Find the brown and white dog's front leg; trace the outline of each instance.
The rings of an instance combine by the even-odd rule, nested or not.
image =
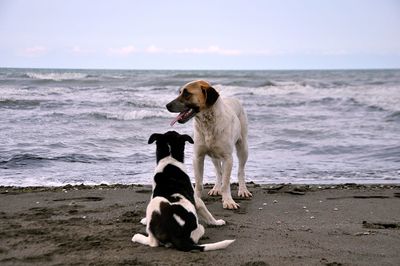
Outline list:
[[[193,160],[193,164],[195,176],[195,206],[199,216],[206,224],[210,225],[214,225],[218,226],[225,225],[225,221],[221,219],[216,220],[208,210],[201,198],[203,188],[203,184],[204,164],[205,154],[202,153],[195,149],[195,155]]]
[[[204,168],[204,164],[205,154],[202,154],[195,151],[195,155],[193,161],[194,172],[195,178],[195,195],[199,198],[201,198],[201,196],[203,188],[203,180]]]
[[[241,206],[235,202],[232,197],[231,193],[230,182],[230,178],[233,165],[233,158],[231,154],[228,154],[222,161],[223,174],[222,181],[221,191],[223,204],[223,208],[230,209],[237,209]]]
[[[206,224],[211,225],[221,226],[226,224],[226,222],[224,220],[220,219],[219,220],[215,219],[211,213],[209,211],[204,203],[200,198],[195,195],[195,206],[200,219],[202,219]]]
[[[222,165],[221,160],[216,158],[212,158],[212,161],[214,165],[216,177],[217,177],[216,182],[214,186],[208,193],[208,195],[212,196],[216,196],[221,195],[222,177]]]

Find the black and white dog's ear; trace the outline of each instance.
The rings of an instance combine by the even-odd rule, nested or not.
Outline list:
[[[210,88],[204,89],[202,88],[203,93],[205,94],[206,100],[206,105],[209,107],[213,105],[217,100],[219,96],[219,93],[212,87],[208,87]]]
[[[188,141],[189,143],[194,144],[194,142],[192,138],[188,135],[187,134],[184,134],[180,136],[185,140],[183,141]]]
[[[154,141],[159,140],[162,135],[163,134],[155,133],[151,135],[148,141],[148,144],[152,144]]]

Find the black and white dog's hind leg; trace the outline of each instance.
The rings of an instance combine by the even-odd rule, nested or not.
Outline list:
[[[140,234],[136,234],[132,237],[132,241],[135,242],[153,247],[155,247],[159,246],[159,242],[152,233],[149,229],[149,224],[146,222],[151,220],[151,215],[152,217],[153,212],[160,212],[160,203],[165,200],[159,197],[157,198],[153,198],[148,205],[146,211],[146,217],[141,220],[141,224],[143,220],[146,226],[147,225],[146,229],[148,236],[147,236]]]
[[[205,231],[203,226],[198,223],[194,205],[190,201],[176,193],[175,197],[179,198],[178,202],[171,203],[166,199],[162,197],[156,197],[152,199],[146,211],[146,217],[148,222],[146,230],[148,234],[147,237],[141,234],[135,234],[132,239],[132,241],[145,245],[156,247],[160,245],[167,245],[171,244],[180,251],[189,251],[193,250],[206,251],[221,249],[225,248],[236,240],[228,240],[220,241],[215,243],[198,245],[199,239],[203,236]]]

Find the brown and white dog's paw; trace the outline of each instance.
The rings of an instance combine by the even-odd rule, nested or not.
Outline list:
[[[223,200],[223,208],[225,209],[229,209],[234,210],[240,208],[240,205],[236,203],[233,199],[229,199],[227,200]]]
[[[239,188],[238,192],[238,196],[241,197],[248,198],[252,197],[252,193],[246,188]]]
[[[213,196],[223,195],[221,193],[221,189],[219,188],[214,187],[214,188],[209,191],[208,194],[208,195]]]

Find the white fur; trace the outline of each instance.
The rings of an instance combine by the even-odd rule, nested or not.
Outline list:
[[[185,165],[174,158],[170,156],[167,156],[159,161],[155,169],[155,174],[158,173],[163,172],[164,168],[168,165],[173,165],[177,167],[181,170],[186,173],[186,167]],[[155,184],[153,183],[153,190]],[[154,180],[152,181],[154,182]]]
[[[234,242],[236,240],[225,240],[221,241],[214,243],[199,245],[202,246],[205,248],[204,251],[208,251],[222,249],[226,248],[228,246]]]
[[[180,226],[184,226],[185,225],[185,221],[180,217],[176,214],[173,214],[174,219],[175,219]]]
[[[191,236],[192,240],[196,243],[198,243],[199,239],[204,235],[205,231],[204,227],[202,226],[204,225],[198,224],[198,227],[194,230],[191,232]]]
[[[248,190],[246,186],[244,172],[244,167],[248,157],[247,132],[247,117],[239,101],[235,99],[222,99],[218,97],[217,101],[209,108],[197,114],[195,118],[194,127],[194,158],[193,163],[196,183],[195,190],[197,197],[200,198],[203,187],[203,182],[204,160],[206,155],[211,156],[215,169],[217,178],[214,188],[210,190],[209,195],[222,195],[223,207],[230,209],[236,209],[240,206],[232,199],[230,185],[230,178],[233,165],[233,159],[232,154],[235,146],[239,163],[238,174],[239,187],[238,194],[241,197],[251,197],[252,195]]]

